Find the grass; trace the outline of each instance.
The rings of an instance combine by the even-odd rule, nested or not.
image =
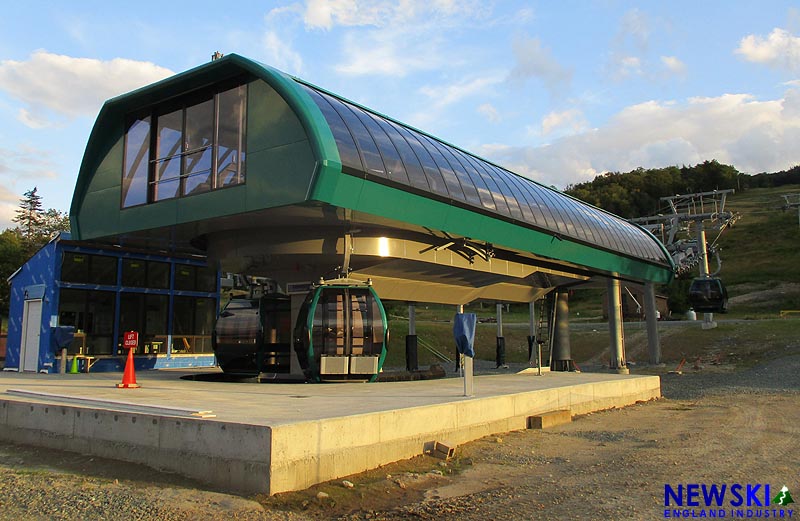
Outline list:
[[[703,331],[700,321],[689,323],[659,323],[659,333],[663,363],[676,365],[683,359],[692,362],[730,364],[736,367],[749,367],[761,361],[800,352],[800,339],[797,335],[800,319],[784,319],[720,321],[717,328]],[[609,356],[610,337],[606,323],[592,323],[571,325],[570,339],[572,358],[579,364],[606,364]],[[417,324],[418,338],[452,358],[455,350],[451,323],[446,322]],[[629,362],[647,362],[648,339],[644,322],[625,322],[626,355]],[[523,323],[508,324],[504,328],[507,362],[522,363],[527,362],[527,325]],[[405,336],[407,332],[407,322],[395,319],[390,323],[391,337],[386,367],[405,367]],[[476,359],[495,360],[496,324],[478,324],[476,331]],[[422,368],[440,362],[420,345],[419,352],[419,364]]]

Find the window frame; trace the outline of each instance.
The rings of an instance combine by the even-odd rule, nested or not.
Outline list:
[[[248,107],[249,91],[253,78],[248,75],[241,75],[211,86],[197,90],[173,99],[150,106],[127,114],[125,119],[121,173],[120,209],[124,210],[176,199],[180,199],[246,184]],[[237,183],[220,184],[219,159],[220,133],[219,105],[221,94],[240,88],[244,89],[240,118],[237,157]],[[128,133],[138,122],[149,122],[149,144],[147,156],[145,201],[140,203],[125,205],[131,183],[125,188],[126,175],[129,167],[127,161],[129,144]],[[212,101],[211,143],[201,148],[187,149],[186,129],[187,123],[187,110],[208,101]],[[180,149],[175,154],[160,156],[158,131],[159,119],[180,110],[181,123],[180,136]],[[188,172],[187,157],[211,148],[211,163],[208,175],[209,189],[186,194],[187,178],[199,175],[199,171]],[[178,176],[164,180],[173,182],[177,177],[178,185],[174,196],[157,198],[157,187],[162,181],[156,178],[157,170],[163,162],[176,160],[180,163]]]

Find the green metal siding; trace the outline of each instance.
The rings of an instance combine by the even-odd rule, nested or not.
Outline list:
[[[601,250],[565,239],[560,240],[552,235],[477,214],[468,210],[352,176],[340,174],[336,177],[327,175],[319,179],[314,198],[335,206],[345,207],[356,211],[431,228],[489,243],[579,265],[614,274],[661,283],[668,283],[672,277],[671,269]]]
[[[644,280],[668,282],[672,275],[671,260],[665,250],[662,266],[564,238],[560,241],[552,234],[407,191],[342,173],[341,160],[333,133],[318,106],[295,78],[238,55],[230,55],[223,58],[106,102],[92,131],[77,181],[70,214],[75,239],[99,238],[287,205],[318,201],[386,218],[439,230],[607,272]],[[248,71],[256,79],[249,84],[248,101],[246,184],[127,209],[120,210],[124,125],[126,114],[238,75]]]

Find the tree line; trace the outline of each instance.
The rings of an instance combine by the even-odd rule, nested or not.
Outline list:
[[[0,231],[0,276],[3,282],[0,282],[0,315],[8,316],[10,300],[10,285],[4,282],[35,253],[61,231],[69,231],[70,227],[68,214],[51,208],[44,209],[41,197],[36,187],[25,192],[12,220],[17,226]]]
[[[745,190],[749,188],[774,187],[789,184],[800,184],[800,165],[784,171],[751,175],[739,172],[735,167],[710,160],[693,166],[671,167],[650,169],[638,168],[627,173],[611,172],[605,173],[588,182],[568,186],[565,192],[590,204],[625,218],[634,218],[658,214],[668,210],[660,201],[660,198],[679,194],[686,194],[727,189]]]

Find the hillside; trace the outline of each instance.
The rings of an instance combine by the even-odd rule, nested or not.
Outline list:
[[[727,285],[730,297],[730,314],[734,316],[775,316],[781,310],[800,310],[800,227],[797,209],[786,211],[780,209],[784,202],[781,194],[800,193],[800,185],[786,185],[778,188],[758,188],[736,193],[729,200],[727,209],[741,213],[741,217],[734,227],[723,233],[718,242],[723,263],[720,276]]]

